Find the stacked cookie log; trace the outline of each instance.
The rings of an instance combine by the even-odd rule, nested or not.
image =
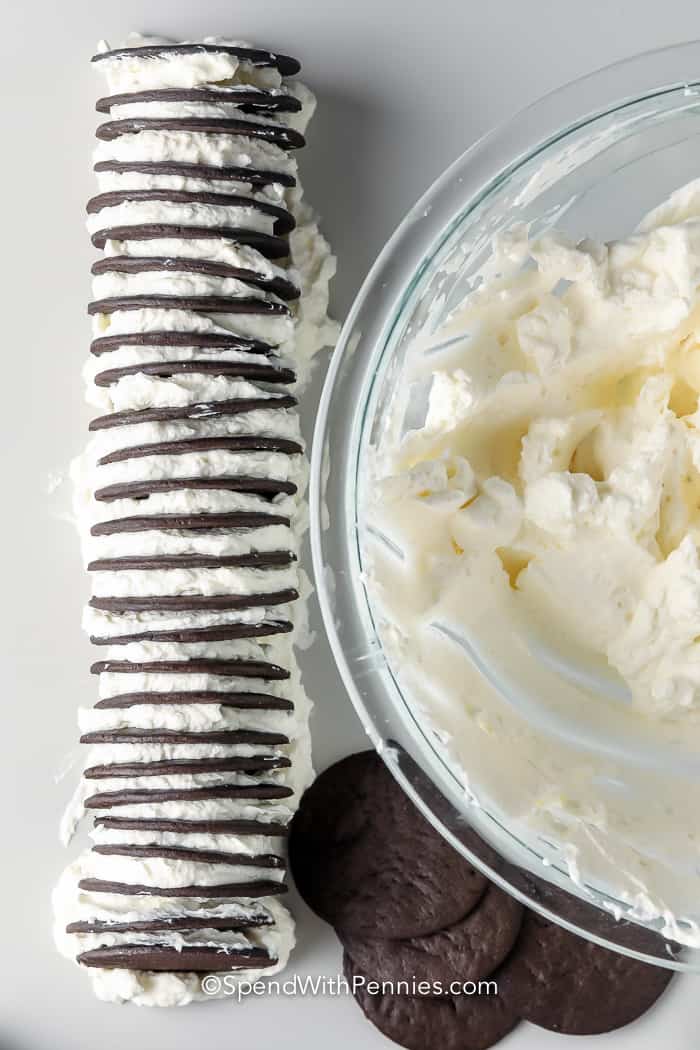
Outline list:
[[[297,562],[306,468],[296,397],[310,355],[334,337],[325,309],[333,260],[301,197],[293,151],[301,146],[314,99],[303,86],[283,80],[300,68],[294,59],[219,40],[184,45],[138,40],[120,51],[103,50],[93,60],[106,75],[109,94],[96,105],[107,118],[97,129],[96,170],[100,192],[87,204],[92,242],[105,253],[93,267],[93,341],[86,373],[89,400],[98,406],[87,450],[74,466],[77,517],[93,588],[84,624],[100,653],[91,671],[99,677],[99,701],[81,715],[82,742],[91,746],[79,790],[64,821],[66,839],[86,810],[93,819],[93,846],[65,871],[55,892],[56,937],[60,950],[86,968],[101,999],[170,1005],[201,997],[201,975],[230,970],[248,977],[281,969],[293,943],[293,923],[279,899],[285,890],[284,835],[298,797],[310,778],[308,708],[292,646],[303,618],[305,581]]]

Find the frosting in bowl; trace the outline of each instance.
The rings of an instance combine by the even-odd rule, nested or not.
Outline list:
[[[567,869],[576,882],[601,889],[684,944],[700,945],[697,916],[700,707],[700,413],[697,406],[700,387],[700,182],[692,182],[651,212],[629,238],[609,244],[571,241],[554,231],[533,239],[522,225],[497,238],[488,265],[439,331],[414,336],[376,453],[366,513],[370,596],[380,615],[380,633],[400,688],[478,802],[550,862]]]

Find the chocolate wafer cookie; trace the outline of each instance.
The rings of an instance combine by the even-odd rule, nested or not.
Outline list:
[[[534,912],[527,911],[514,950],[495,976],[501,994],[506,1004],[523,1018],[550,1030],[573,1035],[591,1035],[611,1031],[631,1022],[647,1011],[665,990],[673,975],[673,971],[641,962],[582,939]]]
[[[476,981],[493,973],[510,952],[518,937],[524,910],[521,904],[494,885],[489,885],[480,901],[464,918],[450,926],[425,936],[407,939],[361,938],[347,933],[342,928],[337,931],[344,948],[358,968],[366,975],[384,981],[414,981],[440,982],[447,988],[452,981]]]
[[[349,756],[323,772],[305,794],[292,824],[290,839],[290,863],[297,887],[308,904],[323,918],[346,933],[364,937],[403,938],[423,936],[459,921],[477,904],[487,887],[487,879],[469,864],[432,828],[399,786],[373,750]]]
[[[244,68],[275,68],[285,76],[294,75],[300,71],[300,64],[296,58],[259,49],[219,42],[192,42],[178,44],[164,41],[156,44],[135,45],[118,49],[107,49],[92,56],[92,63],[103,63],[127,59],[133,64],[135,59],[143,59],[147,62],[156,59],[168,59],[174,56],[229,55],[235,60],[232,64],[234,74],[240,62]]]
[[[438,1046],[443,1050],[486,1050],[497,1043],[517,1025],[519,1017],[498,993],[430,995],[398,994],[390,990],[375,990],[368,975],[363,973],[346,951],[343,957],[343,971],[355,998],[368,1020],[393,1042],[410,1050],[424,1050],[431,1046]]]

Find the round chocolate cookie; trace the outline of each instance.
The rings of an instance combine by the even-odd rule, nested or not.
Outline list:
[[[379,991],[375,993],[368,990],[366,977],[345,951],[343,959],[343,970],[353,995],[367,1018],[387,1037],[408,1050],[423,1050],[434,1045],[442,1050],[486,1050],[497,1043],[515,1027],[519,1020],[518,1015],[510,1010],[500,995],[477,995],[411,996]]]
[[[682,945],[663,937],[659,932],[642,926],[624,917],[617,919],[613,915],[530,872],[519,870],[510,883],[525,892],[530,900],[539,903],[553,913],[556,917],[620,946],[665,961],[678,956],[682,953]]]
[[[509,1008],[525,1019],[546,1029],[572,1035],[593,1035],[615,1030],[638,1018],[656,1001],[671,980],[672,971],[647,964],[606,949],[573,934],[534,912],[527,911],[514,949],[499,971],[494,974],[501,995]]]
[[[470,865],[434,830],[400,788],[373,750],[349,756],[323,772],[305,794],[291,825],[289,851],[291,869],[302,897],[317,914],[346,933],[365,937],[404,938],[422,936],[458,922],[476,905],[487,887],[487,879]]]
[[[363,973],[375,979],[389,981],[411,980],[449,983],[453,981],[478,980],[492,973],[504,960],[516,941],[521,925],[524,910],[521,904],[494,885],[490,885],[476,907],[457,923],[429,935],[407,939],[360,938],[339,930],[339,936],[346,951]]]

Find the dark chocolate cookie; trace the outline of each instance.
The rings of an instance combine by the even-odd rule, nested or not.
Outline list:
[[[325,771],[304,795],[290,830],[290,864],[301,896],[322,918],[349,934],[368,937],[415,937],[431,933],[461,920],[477,903],[486,889],[487,879],[470,865],[434,830],[400,788],[374,751],[369,751],[347,757]]]
[[[512,878],[512,884],[526,893],[528,898],[553,912],[556,917],[599,937],[631,950],[666,961],[681,954],[683,949],[681,945],[662,936],[659,932],[642,926],[622,916],[618,918],[587,901],[529,872],[518,870],[516,878]]]
[[[546,1029],[574,1035],[591,1035],[612,1031],[638,1018],[656,1001],[671,980],[672,971],[647,964],[601,947],[575,935],[533,912],[527,911],[514,950],[494,977],[498,981],[499,993],[510,1008],[525,1019]]]
[[[137,57],[149,59],[160,59],[175,55],[229,54],[255,67],[275,68],[284,76],[294,75],[300,71],[300,63],[294,57],[244,46],[215,43],[184,43],[182,44],[149,44],[136,47],[127,47],[99,52],[92,57],[91,62],[96,63],[101,61]]]
[[[87,950],[78,955],[77,960],[81,965],[104,968],[121,968],[154,971],[177,972],[221,972],[247,968],[263,968],[275,965],[276,960],[268,955],[263,949],[255,948],[239,949],[235,951],[223,951],[217,947],[195,945],[173,948],[166,945],[125,944],[117,946],[103,946]]]
[[[514,1028],[519,1019],[498,994],[427,996],[416,997],[380,991],[374,994],[358,981],[370,980],[357,968],[346,952],[343,961],[344,973],[353,994],[366,1017],[387,1037],[408,1050],[424,1050],[428,1047],[438,1047],[442,1050],[485,1050],[498,1042]]]
[[[411,980],[449,983],[453,981],[476,981],[492,973],[504,960],[513,946],[519,933],[524,909],[521,904],[492,884],[474,909],[457,923],[427,936],[405,939],[359,938],[339,930],[340,938],[346,951],[362,972],[373,978],[392,981]]]
[[[98,99],[95,107],[98,112],[109,114],[114,106],[137,103],[166,102],[197,102],[207,104],[217,104],[226,103],[244,112],[301,112],[302,103],[293,95],[256,88],[250,89],[238,86],[233,88],[223,88],[211,89],[199,87],[191,88],[162,88],[116,94]]]

